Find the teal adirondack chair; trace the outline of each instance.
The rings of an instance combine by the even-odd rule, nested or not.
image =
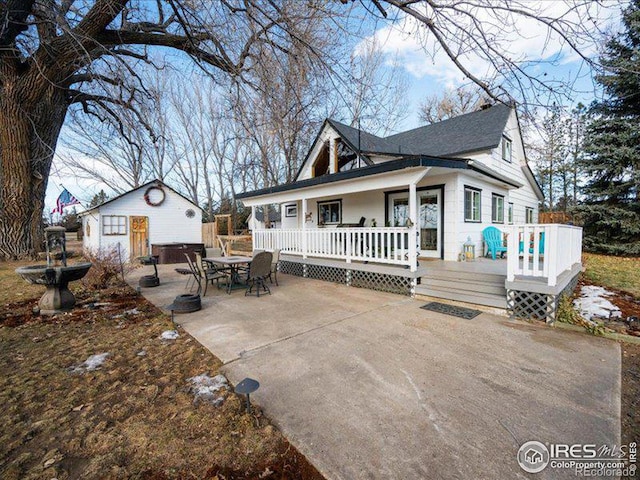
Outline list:
[[[541,232],[539,238],[539,252],[542,256],[543,255],[545,250],[545,232]],[[521,255],[524,251],[524,241],[520,239],[519,244],[519,252]],[[533,242],[532,239],[529,243],[529,253],[533,255]]]
[[[495,227],[491,226],[484,229],[482,233],[487,250],[487,255],[491,255],[492,259],[496,260],[496,255],[499,254],[502,258],[507,251],[507,248],[503,246],[502,234],[500,230]]]

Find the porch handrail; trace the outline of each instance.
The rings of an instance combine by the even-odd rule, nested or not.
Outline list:
[[[556,224],[527,224],[523,225],[512,225],[506,228],[508,233],[507,246],[507,281],[514,281],[516,276],[546,278],[548,286],[556,286],[559,278],[564,272],[572,269],[574,265],[581,263],[582,245],[582,228],[570,225]]]
[[[348,263],[355,261],[367,261],[399,265],[410,265],[409,242],[411,229],[406,227],[326,227],[324,228],[294,229],[258,229],[253,231],[253,250],[269,250],[280,249],[282,253],[296,255],[336,259],[344,260]]]

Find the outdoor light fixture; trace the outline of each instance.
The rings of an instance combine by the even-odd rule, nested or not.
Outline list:
[[[251,414],[250,394],[254,392],[258,389],[260,385],[258,381],[250,378],[245,378],[236,385],[234,391],[239,394],[246,395],[246,412]]]

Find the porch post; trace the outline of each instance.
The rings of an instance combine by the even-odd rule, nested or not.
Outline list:
[[[307,259],[307,232],[306,223],[307,203],[307,199],[303,198],[301,201],[302,213],[301,220],[302,218],[302,237],[301,241],[302,247],[302,255],[303,259]]]
[[[410,271],[414,272],[417,271],[417,229],[418,225],[417,204],[417,193],[416,182],[409,183],[409,218],[412,225],[409,230],[409,243],[408,247],[409,251],[409,255]]]
[[[336,143],[336,139],[332,137],[329,141],[329,173],[331,174],[336,173],[337,167],[337,158]]]
[[[252,240],[252,250],[255,251],[256,249],[257,234],[256,231],[257,230],[256,225],[257,225],[256,220],[256,209],[255,205],[251,205],[251,215],[253,223]]]

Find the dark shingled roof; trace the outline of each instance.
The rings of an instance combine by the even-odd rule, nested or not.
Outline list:
[[[396,155],[423,155],[443,157],[449,157],[475,151],[490,149],[498,146],[511,110],[509,106],[502,104],[498,104],[487,108],[383,138],[365,132],[333,120],[328,121],[345,140],[349,142],[357,149],[359,144],[362,153],[372,153]]]
[[[327,121],[340,135],[346,141],[357,151],[359,147],[361,152],[385,152],[389,147],[385,139],[366,132],[331,119],[327,119]]]

